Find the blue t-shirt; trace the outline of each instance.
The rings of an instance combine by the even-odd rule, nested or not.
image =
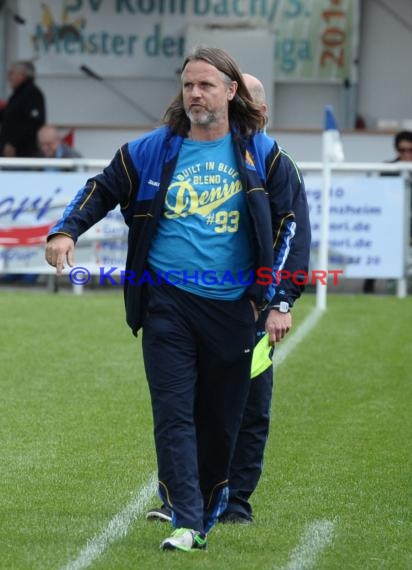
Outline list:
[[[185,138],[181,148],[173,177],[167,191],[162,215],[150,249],[148,258],[150,269],[165,276],[168,281],[185,290],[205,297],[231,300],[240,298],[252,278],[253,260],[251,222],[236,162],[231,135],[212,141],[193,141]]]

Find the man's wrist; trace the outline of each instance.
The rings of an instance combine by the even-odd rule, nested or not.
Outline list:
[[[271,310],[276,310],[281,313],[289,313],[291,308],[288,302],[286,301],[280,301],[280,302],[269,306]]]

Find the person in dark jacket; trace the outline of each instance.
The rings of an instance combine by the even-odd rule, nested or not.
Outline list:
[[[72,267],[75,243],[79,236],[119,204],[129,229],[126,269],[122,274],[125,291],[126,319],[134,334],[143,328],[143,355],[152,402],[160,497],[172,512],[173,533],[160,544],[163,550],[205,549],[207,534],[227,506],[229,468],[249,389],[251,365],[257,318],[263,309],[277,306],[280,301],[275,286],[260,278],[262,267],[274,274],[283,268],[295,230],[292,183],[289,167],[275,142],[261,132],[264,122],[259,107],[252,101],[236,62],[224,51],[217,48],[198,48],[186,58],[182,66],[181,89],[166,111],[163,126],[121,147],[108,167],[100,174],[90,179],[74,198],[50,233],[45,253],[46,260],[61,276],[65,263]],[[265,325],[271,343],[281,340],[288,330],[274,318],[275,310],[269,310]]]
[[[253,522],[252,509],[249,499],[256,488],[262,472],[265,447],[269,433],[270,418],[273,383],[273,365],[251,380],[248,397],[231,464],[229,480],[229,501],[226,509],[219,519],[221,523],[232,523],[247,524]],[[283,269],[292,275],[297,271],[308,273],[310,252],[311,234],[308,203],[302,174],[293,160],[285,150],[280,148],[282,158],[290,167],[290,178],[293,182],[293,190],[292,207],[295,215],[296,229],[289,253]],[[273,316],[279,321],[279,326],[284,326],[289,331],[292,327],[292,308],[305,289],[304,279],[283,279],[279,285],[279,302]],[[244,79],[254,101],[259,104],[263,115],[267,118],[267,108],[265,92],[262,83],[253,75],[243,74]],[[265,333],[265,322],[268,311],[263,311],[258,321],[256,342],[260,341]]]
[[[33,63],[29,61],[17,61],[11,65],[8,71],[8,80],[13,92],[4,107],[0,112],[0,156],[9,157],[32,157],[37,155],[37,133],[39,129],[45,122],[46,118],[45,99],[42,92],[35,83],[35,69]]]
[[[251,380],[248,397],[231,464],[229,479],[229,498],[227,508],[219,518],[220,523],[248,524],[253,523],[252,507],[249,501],[258,484],[262,472],[265,447],[269,432],[271,403],[273,386],[273,366],[269,366]],[[298,270],[307,273],[309,268],[311,233],[308,204],[302,174],[293,160],[284,149],[280,149],[282,159],[289,167],[293,190],[293,200],[292,205],[296,222],[296,231],[283,269],[292,275]],[[280,323],[278,324],[288,330],[292,328],[292,317],[291,308],[304,291],[305,285],[297,279],[282,279],[279,295],[279,305],[271,315]],[[267,122],[267,107],[265,91],[262,82],[253,75],[243,74],[244,81],[255,103],[259,105],[262,114]],[[148,520],[171,521],[172,514],[165,504],[149,510],[146,516]],[[256,343],[263,342],[267,310],[261,313],[257,324]],[[268,357],[272,358],[272,350]]]

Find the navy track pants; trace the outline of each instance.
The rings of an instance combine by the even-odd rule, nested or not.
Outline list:
[[[269,432],[272,394],[273,388],[273,366],[269,368],[250,382],[250,387],[240,429],[238,435],[230,470],[229,493],[229,502],[227,512],[238,512],[250,518],[252,512],[252,508],[249,502],[250,497],[256,488],[262,472],[264,452]],[[258,342],[265,331],[264,327],[267,313],[263,313],[258,321],[256,342]]]
[[[213,300],[191,294],[172,285],[150,286],[148,312],[143,325],[143,349],[145,366],[152,402],[159,482],[159,494],[164,503],[172,509],[172,521],[175,528],[185,527],[207,533],[227,505],[229,468],[250,385],[250,367],[255,338],[255,323],[251,302],[245,297],[235,301]]]

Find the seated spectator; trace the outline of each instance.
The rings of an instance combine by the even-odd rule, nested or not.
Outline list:
[[[412,161],[412,131],[408,131],[404,130],[397,133],[394,140],[395,148],[397,152],[397,157],[391,162],[406,161]]]
[[[38,157],[51,158],[81,158],[82,155],[75,149],[66,144],[60,135],[56,127],[46,124],[38,130],[37,137],[38,145],[40,153]]]
[[[51,125],[45,125],[40,128],[37,134],[37,140],[40,153],[38,155],[39,158],[80,158],[82,154],[65,143],[55,127]],[[7,274],[3,276],[0,276],[0,283],[8,284],[17,282],[33,284],[37,282],[39,275],[31,273],[32,274]],[[56,168],[55,171],[70,170],[70,169]],[[55,170],[53,169],[47,168],[46,170]]]

